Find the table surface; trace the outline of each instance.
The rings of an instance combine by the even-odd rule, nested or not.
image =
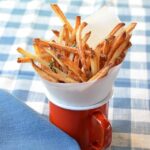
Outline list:
[[[112,124],[113,130],[112,150],[146,150],[150,149],[150,43],[150,1],[146,0],[139,0],[135,1],[131,0],[114,0],[110,1],[96,0],[89,1],[85,0],[58,0],[60,1],[53,0],[49,1],[58,3],[72,23],[76,14],[85,17],[91,14],[105,4],[113,6],[122,21],[128,23],[133,20],[138,22],[138,24],[132,38],[132,42],[133,46],[130,49],[125,59],[114,85],[114,95],[110,101],[109,118]],[[50,39],[52,36],[51,29],[57,29],[62,25],[58,18],[50,10],[49,2],[45,0],[38,1],[22,0],[11,1],[5,0],[7,1],[0,1],[0,88],[8,90],[11,93],[31,107],[41,115],[47,117],[48,115],[48,101],[44,94],[39,78],[32,68],[29,64],[17,64],[16,60],[19,55],[16,51],[16,47],[22,47],[30,51],[33,51],[32,44],[32,38],[38,37],[46,39]]]

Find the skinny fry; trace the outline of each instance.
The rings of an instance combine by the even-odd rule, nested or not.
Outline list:
[[[81,23],[81,17],[80,16],[76,16],[75,27],[72,32],[71,39],[70,40],[70,44],[74,44],[76,41],[76,34],[77,30],[79,27]]]
[[[116,34],[118,30],[120,30],[124,25],[125,27],[125,23],[121,23],[117,24],[114,28],[109,34],[109,36],[112,36]]]
[[[51,82],[59,82],[54,78],[52,77],[39,67],[32,61],[31,60],[32,66],[39,75],[43,78]]]
[[[82,44],[83,48],[85,47],[86,43],[90,37],[91,33],[91,31],[89,31],[89,32],[85,34],[82,40]]]
[[[127,34],[130,34],[135,27],[136,27],[137,23],[133,22],[134,23],[130,23],[125,29],[125,30]]]
[[[102,69],[96,74],[87,81],[90,81],[97,80],[105,76],[111,68],[113,65],[111,64],[107,66],[106,66]]]
[[[110,60],[115,51],[125,39],[126,37],[126,32],[121,33],[119,36],[118,35],[114,41],[110,50],[107,58],[107,62]]]
[[[81,70],[77,65],[76,67],[76,64],[69,60],[69,59],[61,57],[62,62],[75,74],[76,74],[81,81],[86,81],[86,76]]]
[[[31,62],[32,59],[28,57],[25,57],[21,58],[21,57],[17,59],[17,62],[20,63],[27,63]]]
[[[70,32],[72,32],[73,29],[70,23],[69,22],[60,8],[57,4],[51,4],[51,7],[53,10],[63,23],[67,25]]]
[[[79,53],[82,65],[84,69],[84,72],[87,68],[86,66],[85,55],[85,50],[83,48],[81,36],[82,31],[87,25],[86,21],[85,23],[84,21],[79,27],[77,31],[76,37],[78,48],[79,46]]]

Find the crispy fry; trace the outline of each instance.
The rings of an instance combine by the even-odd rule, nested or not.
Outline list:
[[[64,38],[65,44],[66,46],[69,45],[69,41],[70,39],[69,35],[69,31],[65,23],[64,28],[64,33],[65,31],[64,35],[65,33]]]
[[[49,41],[51,42],[47,41],[46,41],[38,39],[34,39],[34,42],[38,44],[40,45],[38,46],[45,47],[51,47],[65,51],[72,53],[78,54],[79,49],[74,47],[66,46],[65,46],[61,44],[55,43],[57,42]],[[89,50],[85,51],[86,56],[87,55],[90,55],[91,53],[91,51],[87,51]]]
[[[35,42],[33,45],[35,52],[37,56],[42,58],[43,59],[47,62],[49,62],[51,59],[51,57],[45,52],[43,48],[39,47]]]
[[[103,68],[93,76],[87,81],[92,81],[97,80],[107,75],[108,71],[110,70],[113,65],[114,64],[110,64],[108,65]]]
[[[61,75],[62,77],[63,75],[64,81],[64,82],[68,82],[69,84],[69,82],[74,83],[76,83],[80,81],[76,79],[78,78],[73,77],[69,74],[64,73],[64,72],[57,68],[56,69],[57,73]],[[66,78],[66,79],[65,80],[65,78]]]
[[[75,80],[79,82],[81,82],[81,81],[78,76],[76,76],[73,72],[69,70],[68,72],[68,76]]]
[[[129,34],[130,34],[135,27],[136,27],[137,23],[135,22],[131,23],[125,28],[126,33]]]
[[[107,39],[108,43],[108,51],[104,54],[107,55],[108,55],[110,51],[112,45],[113,45],[115,38],[115,36],[111,36]]]
[[[59,64],[64,68],[65,67],[63,63],[61,61],[56,55],[56,54],[53,50],[49,49],[45,49],[45,51],[53,57],[58,63]]]
[[[96,54],[94,54],[91,58],[91,62],[90,60],[91,64],[91,71],[92,75],[95,75],[98,71],[98,59]]]
[[[106,63],[107,57],[105,54],[100,54],[100,69],[102,69]]]
[[[91,65],[91,61],[90,58],[92,57],[88,56],[87,55],[86,60],[87,69],[90,70]]]
[[[70,41],[70,45],[74,44],[76,41],[76,34],[77,30],[81,23],[81,17],[80,16],[76,16],[75,27],[72,32]]]
[[[109,34],[108,37],[116,34],[118,30],[120,30],[124,25],[125,27],[125,23],[121,23],[123,22],[119,23],[118,23]]]
[[[32,61],[32,66],[39,75],[43,78],[51,82],[59,82],[57,80],[48,74],[41,68],[36,65],[32,60],[31,63]]]
[[[75,74],[78,76],[81,81],[86,81],[86,76],[81,70],[77,65],[76,67],[76,64],[71,61],[69,61],[71,60],[63,57],[61,57],[62,62]]]
[[[84,21],[79,27],[77,31],[76,37],[78,48],[79,46],[79,54],[81,61],[81,63],[83,67],[84,71],[88,68],[86,67],[85,54],[85,50],[83,48],[81,36],[82,31],[87,25],[86,21],[85,23]]]
[[[86,43],[90,37],[91,33],[91,31],[89,31],[89,32],[85,34],[82,40],[82,44],[83,48],[85,47]]]
[[[28,57],[22,57],[24,58],[21,57],[17,59],[17,62],[20,63],[27,63],[31,62],[32,59]]]
[[[125,57],[125,52],[124,52],[120,54],[120,56],[116,59],[115,64],[116,65],[120,64],[123,60]],[[130,47],[125,48],[128,49]]]
[[[26,51],[21,48],[18,48],[17,51],[23,55],[23,56],[28,57],[32,59],[37,61],[43,65],[48,66],[48,63],[42,59],[37,56],[30,53]]]
[[[108,62],[112,57],[112,55],[113,55],[115,51],[126,38],[126,32],[125,32],[121,33],[121,34],[117,36],[112,45],[107,58],[107,64]]]
[[[114,63],[117,58],[121,55],[122,52],[123,54],[123,50],[124,51],[131,46],[131,44],[127,39],[126,42],[125,40],[121,46],[120,44],[120,46],[115,52],[109,62],[110,63]]]
[[[95,50],[95,54],[97,57],[97,64],[98,62],[97,66],[98,70],[100,69],[101,59],[100,61],[101,49],[102,49],[101,45],[98,45]]]
[[[109,43],[110,42],[106,39],[105,39],[102,49],[102,51],[104,55],[108,54],[109,48],[110,48]]]
[[[51,4],[51,7],[56,14],[61,20],[64,24],[66,24],[70,32],[72,32],[73,29],[70,23],[69,22],[60,8],[57,4]]]
[[[78,53],[78,49],[73,47],[65,46],[61,44],[55,43],[57,42],[49,41],[51,42],[38,39],[35,39],[35,42],[38,43],[40,43],[38,44],[45,47],[49,47],[50,46],[60,50],[62,50],[72,53],[76,53],[77,54]]]
[[[69,77],[64,73],[62,73],[58,68],[57,71],[59,70],[59,74],[52,71],[48,69],[43,69],[45,70],[41,69],[44,73],[45,71],[45,75],[46,74],[52,78],[56,79],[54,80],[62,81],[67,83],[71,83],[78,82],[73,79]],[[38,69],[36,68],[35,68],[33,69]]]

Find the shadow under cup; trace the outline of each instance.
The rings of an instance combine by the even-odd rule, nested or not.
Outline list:
[[[107,118],[108,118],[108,106],[109,104],[107,100],[107,103],[103,104],[103,105],[93,109],[87,110],[71,110],[62,108],[56,105],[51,102],[49,102],[50,111],[49,116],[50,121],[65,132],[75,139],[79,144],[81,148],[81,150],[99,150],[106,149],[111,144],[112,138],[112,130],[111,125]]]

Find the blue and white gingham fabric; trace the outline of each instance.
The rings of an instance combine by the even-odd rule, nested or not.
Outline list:
[[[58,18],[54,15],[50,9],[50,3],[58,3],[72,23],[76,15],[80,15],[85,17],[91,14],[105,4],[113,6],[122,21],[128,23],[131,21],[137,21],[138,24],[132,38],[132,42],[133,46],[130,49],[126,57],[115,83],[113,98],[110,101],[109,118],[112,124],[113,130],[112,150],[150,150],[150,1],[148,0],[112,0],[108,1],[98,0],[52,0],[48,1],[44,0],[39,1],[33,0],[34,1],[26,0],[15,0],[17,1],[9,0],[0,1],[0,88],[5,89],[23,101],[36,111],[45,116],[48,116],[48,101],[44,94],[39,78],[35,73],[30,64],[17,64],[16,60],[19,55],[15,49],[19,46],[32,51],[32,39],[36,37],[47,39],[51,38],[52,34],[50,30],[59,28],[62,25]]]

